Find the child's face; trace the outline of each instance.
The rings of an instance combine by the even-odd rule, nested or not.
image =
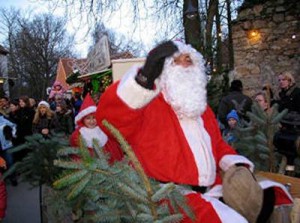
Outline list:
[[[237,123],[237,120],[233,118],[229,118],[228,120],[228,124],[230,128],[232,128],[236,127]]]
[[[94,114],[90,114],[92,115],[88,115],[84,117],[83,121],[84,125],[88,128],[93,128],[97,126],[96,118],[95,118]]]

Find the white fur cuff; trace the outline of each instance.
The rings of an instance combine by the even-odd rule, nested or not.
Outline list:
[[[123,102],[127,104],[130,108],[135,109],[141,108],[146,105],[154,98],[159,94],[160,90],[157,88],[154,90],[149,90],[141,86],[135,81],[135,77],[138,72],[139,67],[135,66],[133,66],[123,77],[120,82],[117,90],[117,94],[121,99]]]
[[[246,157],[238,155],[226,155],[220,160],[219,164],[220,168],[224,171],[226,171],[233,165],[240,163],[248,165],[252,173],[254,170],[254,164],[249,160]]]

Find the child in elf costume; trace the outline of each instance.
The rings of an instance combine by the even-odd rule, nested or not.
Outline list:
[[[89,150],[91,156],[94,156],[94,152],[93,148],[94,144],[95,139],[101,148],[102,146],[106,152],[110,153],[110,157],[109,162],[112,163],[117,160],[122,160],[123,154],[120,148],[118,143],[112,139],[109,139],[107,135],[100,129],[97,123],[95,116],[96,109],[96,105],[93,100],[89,93],[88,93],[84,99],[79,112],[75,118],[76,127],[70,138],[70,145],[74,147],[80,147],[80,140],[83,140],[85,144]],[[80,160],[79,156],[73,156],[73,159]]]

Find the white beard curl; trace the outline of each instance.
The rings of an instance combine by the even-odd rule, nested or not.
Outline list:
[[[206,90],[207,78],[205,73],[204,62],[201,55],[197,53],[199,55],[194,55],[190,54],[193,63],[194,64],[186,68],[179,65],[174,64],[174,57],[170,58],[166,60],[163,72],[158,83],[161,89],[166,102],[170,104],[179,118],[186,117],[196,119],[205,111],[207,104],[207,92]]]

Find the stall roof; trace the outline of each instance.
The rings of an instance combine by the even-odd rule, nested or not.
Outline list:
[[[94,75],[98,74],[102,74],[113,70],[111,69],[107,68],[100,71],[97,71],[85,74],[78,76],[78,79],[83,79],[88,78]]]

